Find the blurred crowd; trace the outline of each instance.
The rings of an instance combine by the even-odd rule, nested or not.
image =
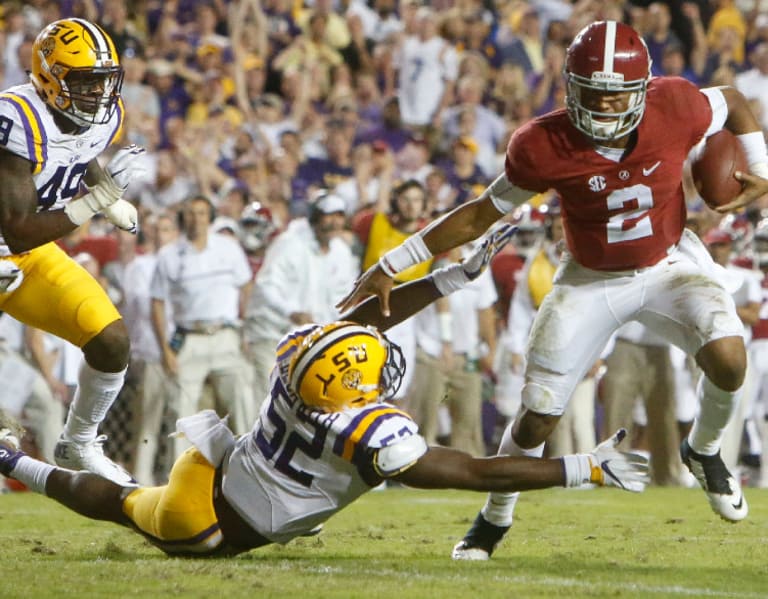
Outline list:
[[[438,215],[476,196],[503,168],[505,143],[517,127],[536,116],[564,106],[564,53],[575,32],[591,21],[608,18],[628,22],[644,35],[653,61],[653,75],[683,76],[700,86],[733,85],[745,94],[768,131],[768,8],[756,0],[698,0],[687,2],[628,2],[604,0],[313,0],[29,0],[3,2],[0,40],[2,89],[26,82],[33,39],[46,23],[71,15],[98,22],[114,39],[126,74],[122,91],[127,116],[121,143],[147,147],[145,176],[132,182],[126,195],[141,211],[141,232],[134,237],[96,218],[61,241],[62,246],[104,284],[130,327],[133,358],[118,412],[121,446],[109,445],[144,484],[163,481],[177,448],[166,439],[174,418],[210,404],[226,414],[238,434],[248,429],[267,391],[275,342],[292,327],[310,321],[328,322],[338,317],[335,307],[362,269]],[[521,230],[485,277],[395,328],[390,336],[403,347],[410,369],[400,395],[429,441],[448,443],[480,456],[495,448],[500,430],[517,409],[527,328],[557,266],[562,235],[557,198],[545,193],[512,215]],[[663,341],[628,326],[607,349],[576,394],[549,450],[553,455],[587,450],[619,424],[633,428],[635,446],[652,453],[657,484],[684,484],[676,448],[695,412],[696,369]],[[76,378],[80,353],[54,337],[24,328],[0,318],[0,405],[24,418],[42,457],[50,458]],[[722,218],[705,207],[692,184],[688,184],[689,225],[705,239],[737,300],[754,357],[768,344],[768,226],[759,212]],[[726,461],[740,464],[747,483],[768,486],[768,474],[761,466],[768,385],[759,358],[753,360]],[[418,277],[444,262],[462,259],[459,251],[402,274],[401,283]]]

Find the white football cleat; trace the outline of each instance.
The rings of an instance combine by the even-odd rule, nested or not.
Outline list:
[[[462,540],[454,546],[451,556],[453,560],[478,561],[488,561],[491,555],[484,549],[480,547],[470,547],[466,541]]]
[[[99,475],[122,486],[138,486],[137,482],[127,470],[104,455],[103,444],[106,440],[106,435],[100,435],[90,442],[83,444],[77,443],[61,436],[54,450],[55,463],[61,467],[76,471],[85,470]]]
[[[508,526],[497,526],[490,523],[483,517],[482,513],[478,513],[475,520],[469,530],[460,542],[454,546],[451,556],[453,560],[480,561],[487,561],[510,527]]]
[[[713,511],[719,515],[725,520],[735,522],[742,520],[748,515],[748,505],[739,483],[730,473],[720,457],[720,453],[710,456],[699,454],[692,450],[686,438],[682,443],[680,451],[682,460],[697,480],[706,494]]]

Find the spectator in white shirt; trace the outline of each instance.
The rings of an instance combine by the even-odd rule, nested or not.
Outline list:
[[[175,413],[179,418],[199,411],[203,385],[207,380],[214,389],[217,411],[230,414],[230,425],[236,433],[241,434],[249,430],[255,417],[253,397],[249,383],[250,373],[241,350],[240,325],[250,289],[251,272],[244,250],[233,237],[208,232],[215,215],[212,203],[205,196],[194,196],[184,202],[181,213],[182,237],[160,249],[150,289],[154,332],[161,348],[164,369],[178,382]],[[176,330],[171,338],[167,337],[166,303],[171,303]],[[175,454],[183,448],[176,442]]]
[[[296,326],[310,322],[327,323],[337,319],[339,314],[335,305],[350,289],[359,271],[359,266],[347,243],[339,237],[345,226],[345,201],[336,195],[324,194],[311,205],[309,217],[296,219],[290,222],[286,230],[275,238],[267,250],[262,267],[259,271],[247,312],[246,331],[248,354],[254,369],[254,395],[257,402],[262,402],[269,388],[269,373],[274,360],[274,348],[283,335]]]

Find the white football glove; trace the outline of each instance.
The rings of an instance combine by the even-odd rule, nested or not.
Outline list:
[[[642,492],[650,481],[649,466],[649,461],[646,457],[630,452],[623,452],[616,450],[616,446],[626,437],[626,429],[619,429],[613,436],[601,443],[588,455],[592,464],[590,482],[603,486],[614,486],[632,492]]]
[[[132,144],[117,151],[104,169],[108,177],[108,184],[112,184],[122,194],[127,188],[131,181],[146,171],[146,167],[140,157],[147,152],[145,149],[139,146]]]
[[[476,242],[475,247],[470,255],[461,262],[463,270],[469,280],[475,280],[485,270],[492,259],[506,244],[517,231],[517,227],[507,223],[497,223],[480,238]]]
[[[138,215],[136,207],[129,202],[123,199],[119,199],[114,203],[101,211],[113,225],[123,230],[136,234],[138,230]]]
[[[105,169],[106,176],[104,180],[90,188],[88,193],[80,198],[67,203],[64,210],[71,222],[79,226],[87,221],[98,212],[103,212],[121,198],[131,179],[145,171],[144,165],[135,159],[145,153],[145,149],[135,145],[119,149]],[[113,223],[122,228],[118,223]]]
[[[462,288],[468,283],[480,276],[490,263],[492,259],[504,246],[511,238],[513,234],[517,231],[517,227],[504,223],[495,224],[483,237],[479,238],[470,254],[459,263],[449,265],[435,271],[432,275],[433,282],[442,296],[446,296]]]

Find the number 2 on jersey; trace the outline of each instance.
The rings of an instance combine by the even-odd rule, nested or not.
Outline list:
[[[653,206],[652,190],[648,186],[640,184],[613,191],[606,197],[608,211],[623,210],[607,219],[607,240],[608,244],[629,241],[653,235],[652,223],[648,212]],[[629,203],[634,200],[638,203],[636,208]]]

